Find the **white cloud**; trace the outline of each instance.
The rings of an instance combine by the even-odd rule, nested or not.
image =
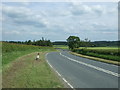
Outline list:
[[[20,32],[15,30],[10,30],[12,31],[3,31],[4,34],[9,34],[7,35],[12,34],[20,34]]]
[[[4,32],[5,38],[8,38],[9,40],[9,37],[14,38],[14,35],[18,39],[20,38],[21,40],[21,35],[25,35],[25,40],[30,38],[34,38],[38,39],[42,37],[42,36],[45,37],[49,38],[53,40],[64,39],[64,40],[70,35],[79,35],[80,37],[81,38],[88,37],[93,37],[92,39],[95,39],[101,37],[101,39],[103,34],[104,34],[103,38],[108,37],[107,34],[112,34],[113,32],[115,36],[116,32],[116,18],[114,14],[116,14],[116,9],[114,6],[107,4],[93,4],[89,3],[89,4],[84,3],[80,3],[76,2],[78,3],[72,3],[70,6],[70,3],[64,3],[64,4],[61,8],[60,5],[61,3],[54,4],[48,3],[36,4],[31,4],[32,6],[28,8],[28,6],[23,6],[25,7],[18,5],[20,6],[13,5],[7,4],[3,6],[4,26]],[[92,35],[96,33],[95,37]],[[108,7],[108,6],[112,6],[113,7]],[[113,39],[115,38],[114,36]],[[15,31],[16,29],[16,33]]]
[[[45,19],[42,19],[44,18],[39,16],[41,15],[38,15],[34,14],[34,13],[31,9],[23,7],[14,7],[3,5],[3,17],[8,19],[15,23],[15,24],[24,25],[31,25],[37,27],[46,27],[46,23]]]
[[[101,32],[104,34],[115,34],[115,35],[119,33],[117,32]]]
[[[0,18],[0,22],[4,21],[5,20],[1,15]]]
[[[30,4],[30,2],[18,2],[21,4],[25,6],[31,5]]]
[[[37,31],[39,32],[36,31],[30,32],[31,35],[43,35],[45,33],[41,32]]]
[[[98,4],[92,5],[88,5],[84,3],[80,3],[82,2],[78,3],[80,2],[74,2],[72,3],[70,9],[71,7],[71,11],[73,15],[77,15],[81,16],[86,14],[87,15],[98,15],[98,16],[109,13],[113,14],[117,12],[117,7],[111,7],[113,8],[108,7],[105,5]]]
[[[101,15],[105,13],[106,11],[104,10],[106,10],[104,6],[98,5],[94,5],[96,6],[91,7],[94,13],[97,13],[95,14]]]
[[[79,15],[86,14],[91,12],[91,8],[86,5],[84,5],[81,3],[73,3],[71,7],[71,11],[73,15]]]

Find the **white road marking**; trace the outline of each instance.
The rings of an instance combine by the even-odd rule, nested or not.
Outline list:
[[[52,69],[63,79],[63,81],[67,83],[69,85],[67,86],[71,86],[69,87],[73,89],[75,88],[64,78],[63,77],[58,71],[54,68],[53,67],[48,61],[47,59],[46,60],[47,62]],[[47,52],[46,57],[47,57],[48,53]]]
[[[103,72],[114,76],[119,77],[120,75],[120,74],[107,70],[99,67],[94,66],[90,64],[89,64],[79,61],[76,60],[68,57],[64,55],[60,52],[60,55],[70,60],[78,63],[89,67]]]

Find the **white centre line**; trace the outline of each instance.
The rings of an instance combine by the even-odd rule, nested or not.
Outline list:
[[[60,52],[60,55],[74,62],[84,65],[89,67],[103,72],[114,76],[119,77],[120,75],[120,74],[107,70],[99,67],[94,66],[90,64],[89,64],[79,61],[76,60],[71,58],[64,55]]]

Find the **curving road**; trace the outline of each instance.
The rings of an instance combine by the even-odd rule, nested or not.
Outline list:
[[[118,71],[118,66],[113,65],[104,63],[84,58],[69,54],[68,51],[62,51],[60,52],[52,52],[47,54],[46,57],[47,61],[53,69],[57,72],[59,76],[61,76],[66,83],[72,88],[118,88],[118,76],[119,78]]]

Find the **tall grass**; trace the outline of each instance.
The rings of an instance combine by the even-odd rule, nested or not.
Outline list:
[[[53,50],[53,48],[51,47],[45,47],[37,46],[29,45],[15,44],[3,42],[2,45],[2,64],[3,66],[9,63],[17,58],[26,54],[28,54],[34,52],[38,52],[46,50]]]
[[[64,87],[64,86],[59,79],[55,74],[50,68],[45,60],[45,56],[47,52],[54,51],[55,49],[51,47],[44,47],[28,45],[22,45],[7,43],[3,43],[2,48],[3,53],[3,57],[2,62],[3,62],[2,77],[2,87],[5,88],[60,88]],[[36,55],[38,51],[40,54],[40,59],[38,60],[34,60]],[[15,60],[17,61],[13,62],[11,62]],[[32,53],[33,52],[35,53]]]
[[[60,80],[58,78],[48,65],[46,61],[45,60],[45,56],[46,52],[44,51],[42,52],[40,52],[40,60],[34,60],[34,56],[38,53],[33,53],[23,56],[17,59],[19,60],[17,61],[10,67],[9,68],[8,70],[3,72],[3,83],[2,81],[3,88],[60,88],[64,87]]]

